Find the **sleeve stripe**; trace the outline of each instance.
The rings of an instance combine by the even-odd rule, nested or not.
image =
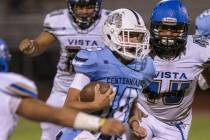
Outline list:
[[[14,96],[14,94],[8,92],[0,88],[0,91],[8,95]]]
[[[19,95],[28,96],[35,97],[36,98],[38,94],[36,93],[38,92],[34,91],[33,90],[26,87],[20,86],[22,85],[15,84],[11,84],[8,88],[9,90],[18,94]]]

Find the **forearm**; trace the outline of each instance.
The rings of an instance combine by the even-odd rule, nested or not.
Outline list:
[[[48,32],[42,32],[39,36],[34,39],[30,39],[26,38],[22,41],[21,42],[19,46],[20,51],[21,51],[25,54],[31,56],[36,56],[40,54],[46,50],[48,46],[54,42],[56,38],[50,33]]]
[[[72,101],[72,100],[68,102],[65,102],[64,107],[70,108],[86,112],[93,111],[97,111],[97,110],[93,102],[86,102],[74,101],[76,100]]]
[[[75,110],[66,108],[60,108],[52,107],[47,105],[43,102],[38,100],[35,100],[30,98],[27,98],[23,99],[16,112],[19,115],[31,120],[40,122],[41,121],[50,122],[64,126],[69,127],[73,127],[73,128],[89,130],[94,131],[98,131],[101,126],[104,125],[104,119],[90,115],[85,113],[79,112]]]
[[[39,55],[45,51],[49,45],[53,43],[55,41],[55,37],[50,33],[46,32],[42,32],[38,37],[34,39],[34,42],[36,46],[36,48],[33,54],[32,55],[32,56],[36,56]]]
[[[132,129],[133,125],[138,125],[140,118],[141,120],[139,113],[140,115],[139,111],[141,110],[139,110],[136,102],[134,102],[132,107],[129,119],[129,124]]]
[[[47,121],[52,122],[56,119],[54,114],[58,113],[60,109],[48,106],[44,102],[30,98],[24,98],[18,108],[16,113],[19,115],[31,120],[38,121]]]

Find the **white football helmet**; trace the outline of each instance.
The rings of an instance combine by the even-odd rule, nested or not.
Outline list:
[[[109,15],[104,24],[103,29],[103,35],[105,42],[105,43],[112,51],[116,51],[119,54],[124,58],[128,60],[135,59],[133,58],[138,58],[143,59],[143,57],[149,53],[149,42],[150,34],[144,23],[144,22],[141,16],[135,11],[122,8],[124,9],[120,9],[112,11]],[[136,37],[138,41],[133,42],[131,38]]]

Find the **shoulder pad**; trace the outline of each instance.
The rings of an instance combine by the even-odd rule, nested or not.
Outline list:
[[[193,35],[193,43],[197,44],[198,46],[203,47],[205,48],[209,46],[209,42],[208,38],[204,37],[206,36],[198,35]]]
[[[50,13],[46,15],[45,19],[44,20],[43,27],[44,25],[44,31],[54,32],[53,31],[58,28],[61,23],[60,21],[63,21],[63,18],[65,18],[66,9],[59,9],[61,10],[57,10]]]
[[[97,55],[95,51],[81,50],[77,53],[77,54],[75,58],[73,59],[73,63],[75,71],[78,73],[83,73],[90,76],[90,74],[94,73],[95,72],[97,67],[96,68],[97,64]]]
[[[49,15],[49,17],[51,17],[61,15],[65,14],[64,13],[64,9],[61,9],[53,11],[47,15]]]

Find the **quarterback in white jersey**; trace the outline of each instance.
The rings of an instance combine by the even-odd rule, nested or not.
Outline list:
[[[79,129],[83,129],[93,131],[99,131],[99,127],[101,132],[107,135],[121,135],[125,130],[123,124],[117,120],[113,119],[106,119],[97,117],[80,112],[71,109],[52,107],[47,105],[43,102],[36,99],[38,94],[36,84],[35,86],[34,82],[18,74],[8,72],[8,62],[10,55],[7,47],[5,42],[1,38],[0,41],[0,100],[1,98],[0,106],[1,111],[0,112],[0,140],[7,140],[9,136],[10,136],[18,121],[19,115],[34,121],[44,121],[59,124],[63,126],[69,127],[73,127]],[[83,124],[85,120],[86,125]]]
[[[61,49],[60,50],[60,58],[57,67],[57,73],[54,79],[54,82],[50,97],[48,99],[46,103],[55,106],[63,106],[67,93],[73,79],[74,75],[73,68],[71,62],[75,55],[79,50],[81,48],[88,48],[103,47],[102,38],[102,26],[109,12],[106,10],[101,10],[101,0],[67,0],[68,8],[59,10],[49,13],[46,17],[44,21],[44,30],[36,39],[32,40],[28,39],[24,39],[19,46],[20,50],[29,55],[33,56],[38,55],[42,52],[53,42],[57,39],[59,41]],[[54,139],[55,135],[61,127],[53,125],[47,124],[43,124],[42,127],[43,131],[42,138],[43,140]]]
[[[156,70],[156,75],[155,79],[139,98],[139,105],[144,108],[144,110],[148,115],[148,117],[142,119],[141,126],[147,128],[147,136],[144,140],[187,140],[192,118],[192,104],[197,83],[199,76],[203,70],[210,66],[210,48],[208,40],[207,40],[201,36],[188,36],[188,27],[189,19],[187,10],[181,1],[173,0],[168,1],[164,0],[157,4],[153,10],[151,18],[151,26],[150,30],[151,36],[150,42],[153,50],[152,56],[154,57],[154,62]]]

